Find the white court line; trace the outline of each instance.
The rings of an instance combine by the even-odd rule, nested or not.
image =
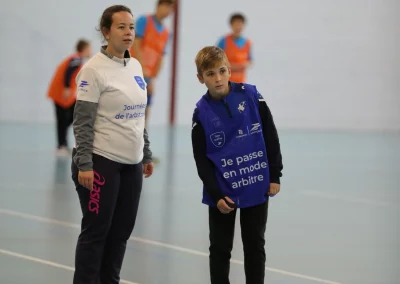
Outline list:
[[[3,214],[41,222],[46,223],[54,224],[66,227],[80,229],[80,225],[72,223],[46,218],[41,217],[20,212],[11,210],[4,209],[0,208],[0,213]],[[184,252],[189,254],[207,257],[210,255],[207,253],[178,246],[160,242],[137,237],[131,237],[130,240],[155,246],[166,248],[173,250]],[[309,280],[321,283],[328,284],[342,284],[342,283],[300,274],[274,268],[266,267],[266,270],[272,272],[284,275],[302,279]],[[244,265],[244,262],[239,260],[231,259],[232,263]]]
[[[26,260],[46,265],[66,270],[73,271],[74,271],[74,268],[54,262],[49,261],[38,258],[25,255],[6,250],[0,249],[0,253],[6,255]],[[124,284],[140,284],[121,279],[120,282]]]

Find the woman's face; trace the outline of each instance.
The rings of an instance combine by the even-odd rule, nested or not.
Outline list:
[[[134,23],[133,16],[128,12],[118,12],[113,14],[112,19],[112,24],[110,30],[105,31],[105,37],[108,42],[108,44],[115,52],[119,53],[123,53],[131,47],[133,43],[135,36]]]

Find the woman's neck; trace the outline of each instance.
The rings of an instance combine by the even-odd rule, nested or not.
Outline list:
[[[106,49],[106,52],[118,58],[119,58],[123,59],[125,54],[125,51],[121,53],[122,52],[119,52],[114,49],[109,45],[108,45]]]

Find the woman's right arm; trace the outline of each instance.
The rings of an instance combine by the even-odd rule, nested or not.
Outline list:
[[[97,71],[91,68],[83,68],[78,74],[76,78],[77,88],[77,98],[74,111],[73,126],[74,133],[76,144],[76,153],[73,158],[76,165],[81,172],[89,171],[93,170],[92,154],[94,134],[94,125],[96,118],[99,100],[101,92],[101,81]]]

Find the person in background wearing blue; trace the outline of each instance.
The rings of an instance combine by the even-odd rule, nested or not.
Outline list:
[[[270,109],[254,84],[234,83],[229,80],[231,73],[230,65],[225,53],[221,48],[214,46],[208,46],[200,50],[196,57],[197,76],[200,83],[205,84],[208,90],[197,103],[194,111],[192,125],[192,142],[193,152],[198,174],[203,183],[203,203],[209,206],[210,270],[211,284],[229,284],[229,276],[231,252],[233,244],[236,213],[239,207],[241,211],[240,220],[244,254],[244,266],[246,278],[246,283],[257,284],[264,284],[266,259],[265,250],[265,235],[268,211],[269,197],[277,194],[280,190],[280,179],[283,169],[279,138]]]

